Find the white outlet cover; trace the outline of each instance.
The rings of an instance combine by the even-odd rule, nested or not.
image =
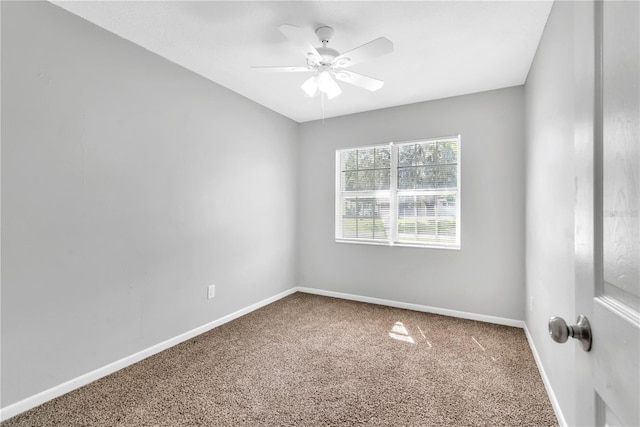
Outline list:
[[[211,299],[215,297],[215,285],[209,285],[208,288],[208,299]]]

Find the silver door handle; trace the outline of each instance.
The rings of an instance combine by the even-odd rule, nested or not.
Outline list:
[[[566,321],[559,317],[550,317],[548,327],[550,336],[555,342],[563,343],[567,341],[569,337],[577,339],[581,342],[584,351],[590,351],[592,343],[592,337],[590,325],[588,320],[584,315],[579,315],[577,319],[577,325],[567,325]]]

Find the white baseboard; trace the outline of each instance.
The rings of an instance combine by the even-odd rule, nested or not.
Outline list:
[[[557,399],[545,371],[531,335],[525,323],[524,326],[524,331],[531,349],[537,366],[554,411],[557,418],[558,422],[561,427],[566,427],[567,423],[565,419]]]
[[[318,289],[302,287],[297,287],[296,290],[300,292],[332,297],[381,305],[393,307],[454,317],[480,321],[490,323],[516,327],[523,328],[525,323],[521,320],[518,320],[479,314],[447,309],[428,306],[416,304],[356,295]]]
[[[153,355],[242,316],[285,297],[296,292],[296,287],[290,289],[201,326],[164,341],[90,372],[56,386],[20,401],[0,409],[0,421],[3,421],[71,391],[81,387]]]

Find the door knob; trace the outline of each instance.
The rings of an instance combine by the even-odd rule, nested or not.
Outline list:
[[[584,351],[590,351],[592,342],[592,337],[590,325],[588,320],[584,315],[579,315],[577,319],[577,324],[573,325],[567,325],[566,321],[559,317],[550,317],[548,327],[550,336],[555,342],[563,343],[567,341],[569,337],[577,339],[581,342]]]

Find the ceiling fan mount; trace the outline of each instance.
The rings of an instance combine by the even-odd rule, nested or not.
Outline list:
[[[364,75],[343,69],[363,61],[393,52],[393,44],[387,38],[381,37],[342,54],[335,49],[327,47],[335,32],[333,28],[328,26],[316,27],[315,34],[323,46],[315,48],[308,40],[304,31],[295,26],[286,24],[278,27],[285,36],[305,54],[306,66],[283,66],[251,67],[257,70],[272,72],[315,72],[314,76],[305,81],[301,87],[307,95],[312,96],[319,92],[326,94],[329,99],[339,95],[342,91],[333,78],[372,91],[376,91],[382,87],[384,82]]]
[[[328,26],[320,26],[314,31],[319,40],[322,44],[322,47],[315,48],[314,51],[307,53],[307,64],[312,67],[326,66],[331,67],[335,66],[339,67],[343,67],[347,65],[349,61],[348,58],[341,58],[340,64],[335,63],[335,59],[341,54],[337,50],[327,47],[328,42],[329,43],[335,32],[333,28]],[[320,58],[317,57],[319,53]]]
[[[315,31],[315,33],[320,41],[324,45],[330,41],[333,36],[335,32],[333,28],[328,26],[319,26]]]

